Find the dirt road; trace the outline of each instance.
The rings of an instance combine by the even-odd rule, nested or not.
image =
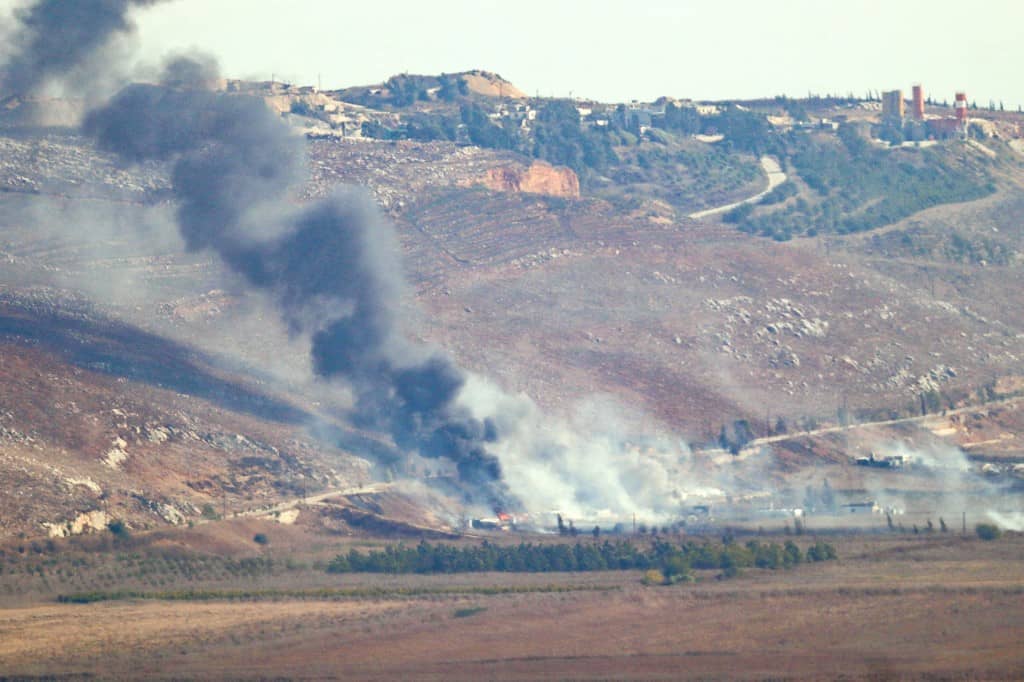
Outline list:
[[[253,517],[271,517],[293,509],[300,505],[308,506],[318,504],[329,498],[353,495],[382,493],[391,485],[380,481],[360,486],[323,491],[286,500],[271,506],[245,510],[229,513],[230,518]],[[207,521],[200,518],[199,523],[203,523]]]
[[[864,428],[921,422],[947,416],[985,409],[992,407],[1014,404],[1024,399],[1020,396],[966,406],[946,411],[941,415],[931,414],[918,416],[834,426],[805,431],[762,437],[751,440],[736,456],[721,448],[712,448],[700,450],[702,454],[711,456],[716,463],[749,457],[760,452],[761,446],[803,438],[812,437],[847,431],[853,431]]]

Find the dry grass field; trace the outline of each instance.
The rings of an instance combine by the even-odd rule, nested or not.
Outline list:
[[[1020,634],[1024,621],[1024,537],[1011,533],[994,542],[937,533],[930,535],[857,535],[834,538],[840,561],[773,572],[748,569],[735,579],[717,580],[713,572],[700,572],[697,583],[645,587],[638,571],[564,574],[464,574],[453,576],[329,575],[301,561],[309,557],[292,550],[293,569],[184,580],[174,569],[164,567],[168,588],[221,590],[200,599],[123,599],[86,604],[57,604],[52,593],[21,600],[8,593],[0,610],[0,673],[15,676],[94,676],[118,679],[303,678],[468,680],[496,679],[1020,679],[1024,672]],[[143,560],[167,545],[163,541],[138,547]],[[100,576],[92,589],[117,590]],[[259,588],[263,595],[242,599],[237,594]],[[10,565],[0,584],[11,584]],[[157,595],[159,588],[144,587],[139,591]],[[98,567],[104,551],[91,553]]]

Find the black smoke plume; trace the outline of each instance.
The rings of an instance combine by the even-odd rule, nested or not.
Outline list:
[[[479,499],[502,505],[507,495],[497,459],[486,450],[497,437],[494,425],[477,420],[455,402],[466,376],[447,356],[409,341],[402,333],[400,304],[404,286],[397,242],[393,230],[365,195],[340,190],[328,198],[299,208],[289,201],[288,190],[303,176],[305,143],[258,99],[192,88],[187,81],[209,82],[208,66],[180,58],[167,67],[162,85],[130,85],[85,118],[83,129],[104,148],[129,161],[166,160],[173,164],[172,179],[178,201],[177,220],[188,250],[211,249],[251,284],[272,293],[293,331],[312,334],[312,364],[319,377],[344,379],[353,387],[359,418],[389,432],[399,447],[426,457],[447,457],[455,462],[462,482]]]
[[[114,35],[128,33],[134,28],[127,16],[130,8],[150,6],[165,0],[40,0],[27,7],[16,10],[9,57],[0,69],[0,98],[30,94],[49,78],[63,76],[77,67],[106,45]]]

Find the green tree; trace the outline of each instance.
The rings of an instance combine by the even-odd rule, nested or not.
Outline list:
[[[665,557],[661,565],[661,571],[666,583],[670,584],[691,579],[690,567],[685,558],[681,553],[673,553],[672,555]]]
[[[741,108],[735,105],[728,105],[722,113],[715,117],[708,119],[726,138],[735,149],[748,152],[759,157],[771,148],[769,137],[771,133],[769,125],[765,116]]]
[[[722,426],[719,437],[719,443],[723,449],[727,450],[732,454],[736,455],[748,443],[754,438],[754,434],[747,420],[741,419],[732,422],[731,424]]]
[[[476,104],[465,104],[460,109],[461,120],[466,125],[469,137],[472,143],[481,147],[499,149],[513,149],[516,145],[516,137],[506,129],[493,123],[483,108]]]
[[[740,573],[740,567],[733,556],[728,553],[722,553],[720,561],[720,567],[722,571],[721,577],[726,578],[732,578],[738,576]]]
[[[994,524],[988,523],[978,523],[975,528],[976,533],[981,540],[990,541],[998,539],[1003,534],[1000,528]]]
[[[828,479],[826,477],[823,481],[822,489],[820,498],[822,508],[827,511],[832,512],[836,512],[836,501],[834,492],[829,483]]]
[[[685,135],[693,135],[699,133],[701,128],[701,118],[694,107],[678,107],[669,101],[665,108],[665,114],[662,120],[662,125],[666,130],[679,132]]]
[[[808,511],[815,511],[818,506],[818,494],[816,489],[812,484],[808,484],[805,489],[805,493],[803,501],[803,507]]]
[[[566,166],[574,170],[583,181],[590,169],[600,171],[617,160],[608,133],[592,130],[585,130],[581,127],[579,113],[574,103],[568,100],[552,100],[539,110],[534,125],[533,156],[547,161],[552,164]]]
[[[803,561],[803,556],[799,547],[792,541],[787,540],[784,545],[782,560],[783,566],[787,568],[797,565]]]

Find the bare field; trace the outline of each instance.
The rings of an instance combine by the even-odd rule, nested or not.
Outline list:
[[[4,675],[96,675],[107,678],[165,678],[526,679],[836,679],[920,678],[1019,679],[1024,672],[1019,633],[1024,621],[1024,538],[1014,533],[994,542],[936,534],[929,536],[838,537],[839,561],[771,573],[750,569],[736,579],[721,581],[708,571],[693,584],[646,588],[635,571],[586,574],[481,574],[450,576],[321,576],[317,584],[378,586],[377,596],[331,598],[189,601],[129,600],[77,605],[38,601],[0,610],[0,659]],[[310,584],[312,572],[277,584]],[[241,577],[233,585],[243,589],[252,583]],[[499,594],[496,588],[514,586],[519,591]]]

